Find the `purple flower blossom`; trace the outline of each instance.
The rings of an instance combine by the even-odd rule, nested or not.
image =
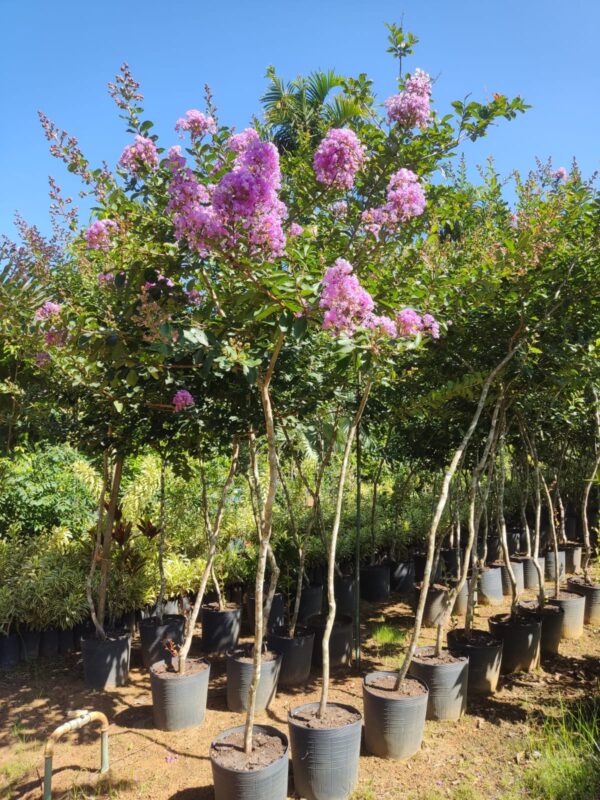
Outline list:
[[[106,287],[114,282],[114,275],[111,271],[107,273],[100,273],[97,277],[97,282],[100,287]]]
[[[119,160],[119,165],[132,174],[137,175],[147,169],[152,169],[158,166],[158,154],[154,142],[150,139],[136,134],[134,143],[126,146]]]
[[[567,181],[568,177],[568,173],[565,167],[562,166],[552,173],[552,177],[557,180]]]
[[[227,142],[227,147],[232,151],[236,153],[240,153],[247,149],[251,143],[259,142],[259,134],[254,128],[247,128],[239,134],[235,134],[230,137]]]
[[[365,327],[380,333],[394,339],[398,337],[398,332],[396,322],[387,316],[383,315],[380,316],[376,315],[372,315],[365,321]]]
[[[192,305],[199,305],[204,301],[205,293],[193,288],[186,291],[185,293],[189,303]]]
[[[371,296],[360,284],[359,280],[353,273],[353,267],[348,261],[338,258],[333,266],[328,268],[322,282],[322,293],[319,307],[325,310],[322,327],[326,330],[330,330],[336,335],[343,333],[352,335],[356,328],[364,324],[370,319],[374,306],[374,302]]]
[[[338,219],[342,219],[347,215],[348,209],[348,205],[347,201],[343,200],[339,200],[331,203],[331,212],[334,218]]]
[[[35,321],[44,321],[57,316],[61,313],[62,305],[47,300],[41,307],[36,310],[34,317]]]
[[[175,126],[175,130],[180,132],[185,131],[189,131],[192,141],[201,138],[208,133],[215,134],[217,130],[215,120],[210,116],[204,114],[195,108],[187,111],[184,117],[177,120]]]
[[[391,176],[387,190],[387,196],[388,202],[386,207],[391,222],[405,222],[414,217],[421,215],[424,211],[426,206],[425,193],[415,173],[404,168],[399,170]]]
[[[385,207],[368,209],[362,212],[361,219],[364,229],[371,234],[378,240],[382,227],[389,222],[389,216]]]
[[[423,331],[430,334],[433,339],[438,339],[440,335],[439,325],[433,315],[427,313],[423,315],[422,320]]]
[[[331,187],[339,189],[348,189],[352,188],[357,171],[362,167],[365,159],[365,149],[352,129],[330,129],[316,150],[313,161],[313,166],[317,180]]]
[[[38,367],[43,367],[49,363],[50,359],[50,354],[45,351],[41,351],[36,353],[35,362]]]
[[[413,308],[405,308],[396,315],[396,320],[398,335],[403,338],[407,338],[413,336],[422,331],[423,327],[423,321],[421,316]]]
[[[63,347],[66,341],[67,332],[63,329],[52,329],[44,334],[44,339],[47,346]]]
[[[398,123],[402,128],[411,129],[415,127],[425,128],[429,124],[431,112],[430,108],[431,80],[428,74],[417,68],[414,75],[405,82],[405,90],[387,99],[384,104],[387,110],[388,121]]]
[[[175,145],[170,147],[167,154],[167,160],[169,169],[174,172],[183,168],[186,164],[186,160],[181,151],[181,146]]]
[[[117,223],[109,219],[97,220],[90,226],[85,235],[88,248],[105,252],[109,252],[111,245],[111,235],[117,232],[118,228]]]
[[[175,408],[176,413],[177,412],[181,411],[187,407],[190,407],[195,405],[194,399],[190,392],[185,389],[179,389],[174,395],[172,399],[172,403]]]
[[[294,222],[290,224],[288,234],[291,237],[296,237],[301,235],[304,231],[303,227],[297,223]]]

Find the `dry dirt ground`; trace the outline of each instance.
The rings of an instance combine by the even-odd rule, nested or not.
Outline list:
[[[224,697],[224,661],[213,660],[206,718],[202,726],[178,732],[162,732],[153,728],[149,676],[141,667],[135,642],[128,686],[105,693],[85,690],[78,654],[51,663],[40,661],[9,673],[0,673],[0,796],[7,800],[41,798],[44,741],[50,732],[66,718],[70,709],[97,709],[106,713],[110,722],[109,734],[111,771],[107,776],[99,777],[99,736],[91,727],[70,735],[57,744],[54,761],[53,798],[112,798],[120,800],[213,800],[209,749],[211,739],[222,730],[243,723],[243,715],[228,712]],[[528,735],[538,721],[555,708],[560,697],[568,699],[580,697],[597,688],[600,675],[600,630],[587,627],[581,640],[561,643],[560,656],[544,660],[537,672],[504,678],[495,697],[469,702],[467,715],[458,723],[427,722],[422,751],[407,762],[390,762],[362,753],[356,800],[442,800],[446,798],[501,800],[525,797],[520,791],[520,773],[528,767]],[[362,710],[361,675],[375,668],[390,668],[398,663],[403,647],[399,643],[377,648],[370,634],[378,623],[385,622],[406,630],[412,623],[412,613],[401,597],[383,605],[363,604],[363,658],[361,669],[342,668],[333,674],[330,700],[352,704]],[[313,672],[310,683],[302,691],[281,690],[269,711],[258,714],[257,721],[271,724],[285,731],[288,708],[319,698],[319,675]],[[478,627],[487,628],[487,617],[500,609],[478,608]],[[421,641],[432,642],[435,631],[426,628]]]

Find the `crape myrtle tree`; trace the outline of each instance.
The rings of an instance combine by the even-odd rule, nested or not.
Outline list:
[[[174,124],[185,143],[163,150],[143,113],[139,88],[125,65],[110,89],[131,135],[115,170],[91,168],[75,141],[42,115],[42,122],[52,150],[97,198],[93,223],[76,238],[69,250],[71,287],[63,283],[39,309],[50,361],[60,349],[98,375],[98,393],[124,418],[147,407],[163,406],[165,414],[187,414],[212,396],[215,370],[245,378],[261,413],[260,436],[267,453],[259,516],[254,667],[245,737],[245,750],[250,751],[262,646],[263,583],[271,539],[273,508],[279,473],[274,387],[279,379],[286,351],[301,342],[320,362],[323,349],[333,352],[341,383],[361,374],[361,394],[351,411],[337,478],[335,514],[329,537],[328,591],[330,610],[322,648],[325,654],[334,616],[333,567],[349,458],[355,433],[373,385],[398,368],[400,353],[440,334],[429,273],[419,254],[428,221],[426,210],[448,190],[429,181],[465,139],[477,140],[498,118],[513,118],[525,105],[497,93],[487,104],[455,102],[452,113],[441,117],[431,110],[431,79],[420,70],[399,77],[399,93],[388,99],[382,117],[366,75],[340,83],[341,96],[361,108],[344,127],[331,127],[331,116],[320,113],[307,131],[299,124],[293,148],[278,150],[268,138],[276,132],[268,120],[238,134],[220,123],[208,91],[205,111],[191,109]],[[411,54],[414,38],[391,26],[390,48],[397,56]],[[206,382],[204,399],[189,390],[197,374]],[[328,671],[326,666],[319,714],[327,712]]]

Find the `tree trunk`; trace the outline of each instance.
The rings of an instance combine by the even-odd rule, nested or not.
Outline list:
[[[156,607],[159,624],[163,623],[163,616],[164,602],[166,582],[164,566],[165,523],[165,479],[166,463],[163,456],[161,463],[160,484],[160,499],[159,524],[160,532],[158,561],[160,580],[160,589]]]
[[[101,639],[105,639],[106,635],[103,627],[106,609],[108,584],[113,529],[123,468],[124,460],[123,455],[117,455],[112,478],[109,505],[106,516],[103,539],[102,555],[98,601],[98,621],[103,631],[98,630]]]
[[[93,623],[98,637],[104,640],[105,636],[103,622],[101,623],[98,618],[93,597],[93,580],[98,560],[101,556],[101,546],[104,518],[105,503],[109,477],[108,451],[105,451],[103,455],[102,484],[101,485],[98,507],[98,514],[95,539],[91,559],[90,569],[86,581],[86,597],[91,617]]]
[[[600,468],[600,408],[596,391],[594,389],[596,433],[595,441],[596,457],[593,466],[592,472],[589,478],[585,483],[582,501],[582,522],[585,548],[583,564],[583,570],[584,580],[587,585],[591,583],[589,575],[589,566],[592,554],[588,516],[588,505],[591,488],[596,478],[597,473]]]
[[[555,597],[558,598],[560,591],[559,557],[558,550],[558,541],[554,513],[554,508],[550,491],[545,478],[541,475],[541,481],[545,496],[548,509],[550,527],[555,565],[555,570],[554,589]]]

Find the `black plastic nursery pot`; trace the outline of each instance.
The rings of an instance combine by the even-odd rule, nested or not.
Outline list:
[[[585,611],[584,620],[585,624],[594,625],[600,625],[600,584],[586,584],[583,577],[579,578],[572,578],[567,581],[567,587],[568,591],[576,593],[585,597]]]
[[[548,604],[557,606],[563,609],[564,613],[562,617],[561,634],[561,639],[577,639],[581,637],[584,630],[585,608],[585,597],[577,593],[560,591],[558,598],[553,598],[548,600]]]
[[[422,554],[416,554],[413,556],[414,574],[415,582],[420,582],[423,580],[425,567],[426,563],[426,555]]]
[[[46,629],[41,632],[39,652],[40,656],[44,658],[56,658],[59,653],[59,631],[55,629]]]
[[[104,641],[91,634],[88,638],[82,639],[82,656],[85,687],[92,689],[108,689],[123,685],[127,682],[129,669],[131,645],[131,636],[130,632],[112,633],[107,633],[107,637]]]
[[[390,582],[391,572],[389,564],[363,566],[360,570],[360,590],[361,598],[369,602],[383,602],[389,599],[390,593]]]
[[[521,532],[510,532],[507,536],[507,542],[509,553],[509,555],[513,555],[519,552],[521,545]]]
[[[426,627],[435,627],[440,622],[448,604],[448,587],[435,584],[429,587],[425,605],[422,624]],[[415,585],[415,592],[413,598],[413,608],[416,608],[419,602],[421,587],[419,583]]]
[[[388,684],[394,686],[397,673],[380,671],[367,674],[363,682],[363,698],[365,741],[366,748],[372,754],[381,758],[402,759],[411,757],[420,749],[423,737],[428,701],[428,688],[423,682],[415,678],[407,678],[404,686],[406,691],[410,686],[411,692],[377,688],[377,684],[387,680]]]
[[[580,545],[572,544],[568,544],[564,547],[565,559],[565,570],[566,574],[575,574],[581,570],[582,558],[582,548]]]
[[[216,604],[203,605],[201,611],[202,633],[202,648],[205,653],[221,653],[229,651],[236,647],[240,636],[241,618],[241,607],[232,605],[220,610]]]
[[[285,626],[285,603],[283,594],[277,591],[273,597],[270,613],[266,628],[269,631]],[[250,628],[254,633],[255,619],[255,595],[248,594],[246,601],[246,606]],[[263,599],[266,601],[266,591]]]
[[[170,731],[183,729],[201,724],[205,716],[210,670],[210,666],[206,661],[199,659],[186,659],[186,671],[183,675],[169,670],[165,661],[157,662],[150,667],[150,678],[152,695],[154,726],[161,730]]]
[[[215,800],[286,800],[288,794],[289,750],[287,736],[271,726],[255,725],[253,729],[253,742],[259,744],[263,737],[278,737],[283,745],[283,753],[273,762],[257,768],[241,769],[230,767],[220,762],[218,757],[219,749],[223,747],[230,752],[232,748],[230,743],[231,737],[235,737],[236,749],[241,749],[243,742],[244,726],[229,729],[218,735],[211,743],[210,754]]]
[[[547,580],[554,580],[556,575],[555,564],[555,554],[553,550],[549,550],[546,554],[545,559],[545,572]],[[566,561],[565,551],[558,551],[559,579],[564,578]]]
[[[323,603],[324,589],[322,585],[309,585],[302,588],[298,617],[298,622],[305,622],[311,617],[322,613]]]
[[[509,614],[498,614],[489,618],[488,622],[490,631],[495,638],[502,640],[503,646],[502,664],[501,669],[502,673],[510,673],[522,671],[528,672],[537,667],[540,658],[541,630],[542,624],[540,619],[534,616],[520,613],[513,616]]]
[[[442,650],[442,655],[439,660],[434,657],[434,647],[418,647],[409,669],[409,675],[423,681],[429,690],[427,709],[427,719],[439,721],[446,720],[458,720],[466,710],[468,684],[469,660],[467,656],[453,655],[447,650]]]
[[[37,659],[40,654],[40,646],[41,632],[32,630],[19,631],[20,645],[20,656],[23,661],[31,661]]]
[[[562,636],[562,630],[564,611],[560,606],[554,605],[547,605],[541,610],[537,610],[542,621],[541,642],[541,653],[547,655],[554,655],[559,653],[559,646]]]
[[[361,740],[362,716],[355,708],[341,704],[328,704],[328,710],[340,709],[349,713],[355,720],[349,724],[345,724],[340,727],[307,727],[301,718],[306,714],[317,710],[319,703],[307,703],[289,711],[288,720],[295,791],[298,795],[306,800],[347,800],[352,793],[357,783]]]
[[[304,628],[297,627],[293,640],[287,634],[287,628],[280,629],[268,635],[267,639],[269,648],[282,656],[278,682],[278,686],[294,686],[303,685],[307,682],[310,675],[314,645],[315,633]]]
[[[487,556],[488,562],[494,562],[500,560],[502,560],[503,556],[502,545],[498,537],[492,537],[488,539]]]
[[[150,668],[154,663],[165,661],[169,654],[163,642],[170,639],[176,645],[181,645],[184,639],[185,619],[184,615],[170,615],[163,617],[162,624],[157,617],[148,618],[140,621],[139,626],[140,641],[143,664],[146,669]]]
[[[58,647],[60,655],[66,655],[75,651],[75,637],[73,627],[68,629],[61,629],[58,633]]]
[[[391,572],[391,585],[392,591],[402,594],[407,594],[413,590],[415,581],[415,566],[413,560],[398,562],[392,565]]]
[[[334,593],[336,604],[336,615],[348,615],[353,617],[355,613],[356,593],[356,580],[351,576],[344,575],[342,576],[336,576],[334,580]],[[324,603],[326,609],[328,606],[326,588],[324,591]]]
[[[8,635],[0,634],[0,669],[5,670],[13,669],[19,664],[20,658],[20,640],[17,634],[12,633]]]
[[[329,656],[331,668],[350,663],[352,657],[353,635],[353,619],[349,615],[337,614],[331,631],[329,643]],[[322,640],[326,623],[326,615],[322,614],[311,618],[307,624],[308,629],[314,633],[313,665],[322,666]]]
[[[504,601],[502,582],[502,576],[500,567],[495,567],[491,566],[484,569],[479,576],[479,584],[478,588],[480,603],[487,605],[501,605]]]
[[[524,583],[525,589],[530,589],[535,591],[539,591],[539,579],[535,564],[535,559],[532,557],[523,557],[523,563]],[[542,579],[543,581],[545,570],[545,561],[544,557],[538,557],[537,560],[541,571]]]
[[[516,590],[519,595],[524,591],[524,568],[521,560],[511,558],[510,562],[516,583]],[[505,563],[503,561],[490,564],[489,566],[500,568],[501,576],[502,590],[504,596],[510,596],[512,593],[510,578],[508,568]]]
[[[252,679],[253,665],[252,653],[248,649],[244,649],[228,654],[226,670],[227,674],[227,684],[226,693],[228,710],[236,712],[246,711],[249,691]],[[282,657],[280,653],[269,653],[274,657],[266,658],[263,654],[259,681],[256,698],[256,711],[266,710],[276,695],[278,680]]]
[[[465,630],[456,628],[447,632],[448,646],[451,652],[469,657],[468,684],[468,695],[487,696],[496,692],[500,675],[502,657],[503,643],[486,631],[472,629],[470,638],[465,637]]]
[[[472,578],[469,578],[463,585],[460,591],[456,597],[452,613],[453,616],[464,616],[466,613],[468,604],[469,592]],[[477,591],[475,591],[475,602],[477,602]]]

